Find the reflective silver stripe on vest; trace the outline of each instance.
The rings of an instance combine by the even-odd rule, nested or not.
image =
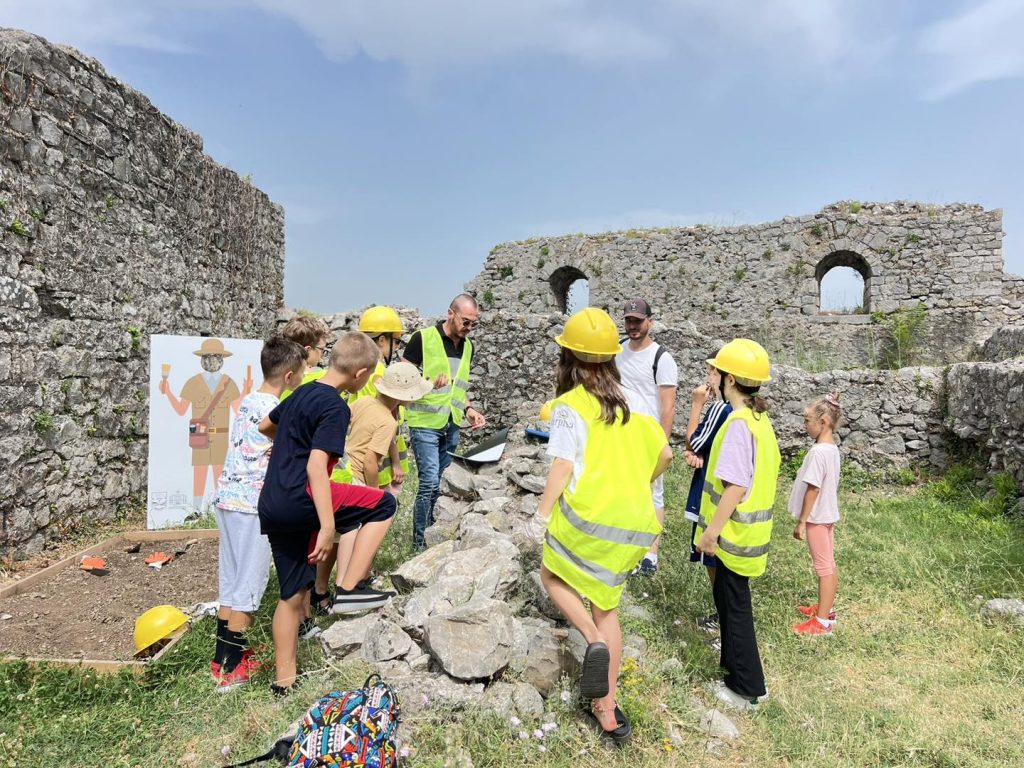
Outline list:
[[[445,405],[437,406],[433,406],[417,401],[410,403],[407,407],[409,410],[428,413],[445,413],[449,411],[449,406]]]
[[[552,536],[548,531],[545,536],[545,542],[555,553],[574,564],[578,569],[609,587],[615,588],[623,584],[629,578],[629,572],[619,573],[612,572],[590,561],[584,559],[574,553]]]
[[[703,491],[705,493],[710,497],[713,503],[717,506],[721,500],[721,494],[715,491],[711,482],[706,480],[704,484]]]
[[[464,412],[468,407],[468,403],[464,401],[457,401],[453,400],[451,403],[451,408],[454,410],[459,410]]]
[[[768,509],[742,512],[735,510],[730,517],[733,521],[743,524],[751,524],[771,521],[773,517],[773,508]]]
[[[385,457],[380,466],[381,469],[389,468],[393,466],[393,463],[390,456]],[[399,454],[399,462],[404,461],[408,459],[408,451],[400,451]]]
[[[740,546],[735,544],[720,536],[718,540],[718,546],[724,551],[737,557],[754,558],[762,556],[767,554],[770,548],[770,542],[757,546]]]
[[[585,534],[612,543],[649,548],[657,538],[657,535],[646,532],[626,529],[590,522],[580,517],[569,505],[564,498],[559,498],[560,508],[567,521],[575,528]]]
[[[442,395],[449,394],[452,390],[450,383],[442,387],[436,388],[430,391],[427,396],[432,395]]]
[[[458,378],[455,378],[453,381],[454,386],[463,390],[468,390],[469,386],[469,382]]]

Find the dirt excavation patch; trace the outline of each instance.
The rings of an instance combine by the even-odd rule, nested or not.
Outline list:
[[[97,575],[84,571],[75,563],[11,596],[0,598],[0,657],[7,656],[60,659],[132,660],[134,651],[133,636],[135,620],[144,611],[156,605],[168,604],[184,608],[217,599],[218,543],[216,538],[181,539],[134,542],[120,539],[98,555],[106,559],[106,575]],[[146,558],[159,550],[168,554],[187,549],[157,570],[145,565]],[[125,551],[137,547],[137,552]]]

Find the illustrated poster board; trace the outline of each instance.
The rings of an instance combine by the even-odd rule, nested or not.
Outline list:
[[[229,442],[229,432],[240,398],[261,386],[260,358],[263,342],[258,340],[155,335],[150,337],[150,398],[149,419],[147,528],[154,529],[181,524],[187,517],[210,511]]]

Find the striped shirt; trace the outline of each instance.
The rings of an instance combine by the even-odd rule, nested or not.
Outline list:
[[[694,469],[685,510],[685,518],[696,522],[699,518],[701,499],[706,473],[706,468],[714,438],[732,411],[731,405],[725,401],[715,400],[708,407],[698,425],[688,440],[688,448],[704,460],[704,466]]]

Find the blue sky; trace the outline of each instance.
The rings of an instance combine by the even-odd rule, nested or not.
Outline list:
[[[815,211],[836,200],[916,199],[934,203],[964,201],[1004,210],[1006,269],[1024,273],[1024,141],[1024,0],[936,1],[722,0],[238,0],[0,0],[0,22],[78,47],[147,96],[164,112],[202,135],[210,156],[246,175],[286,209],[286,302],[325,313],[376,303],[410,305],[435,313],[479,270],[492,244],[532,236],[649,226],[751,223]]]

